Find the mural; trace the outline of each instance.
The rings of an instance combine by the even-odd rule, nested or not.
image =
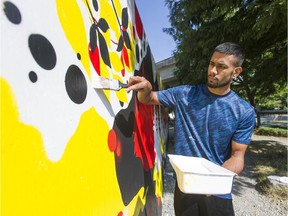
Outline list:
[[[131,75],[144,76],[153,83],[154,90],[162,88],[155,69],[155,65],[137,8],[133,0],[56,0],[52,1],[26,0],[1,1],[1,60],[0,64],[1,114],[1,215],[75,215],[79,216],[96,215],[161,215],[163,190],[162,167],[168,124],[166,111],[158,106],[146,106],[137,101],[136,92],[116,91],[93,89],[92,83],[98,76],[119,80],[125,84]]]

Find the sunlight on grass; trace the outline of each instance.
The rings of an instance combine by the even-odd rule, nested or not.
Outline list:
[[[276,186],[271,184],[267,178],[270,175],[283,176],[287,176],[288,172],[287,171],[287,146],[277,144],[276,142],[266,141],[252,141],[252,142],[248,149],[248,153],[252,155],[253,161],[253,165],[255,169],[256,173],[257,181],[257,188],[263,193],[273,198],[287,198],[288,190],[288,186]]]

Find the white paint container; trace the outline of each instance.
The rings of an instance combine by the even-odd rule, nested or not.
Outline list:
[[[216,194],[226,194],[230,193],[232,189],[233,179],[236,174],[231,171],[226,169],[203,158],[174,155],[168,154],[169,160],[176,174],[179,188],[183,193],[192,194],[207,194],[211,195]]]

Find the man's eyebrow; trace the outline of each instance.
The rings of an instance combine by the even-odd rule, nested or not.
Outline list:
[[[223,64],[227,64],[223,61],[221,60],[218,62],[216,63]]]
[[[223,65],[227,66],[227,64],[226,63],[222,61],[219,62],[211,60],[210,59],[210,63],[221,65]]]
[[[223,63],[218,63],[219,65],[223,65],[227,66],[227,64]]]

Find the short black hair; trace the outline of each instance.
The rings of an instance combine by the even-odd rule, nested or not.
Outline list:
[[[236,58],[237,59],[235,63],[237,67],[238,66],[241,66],[244,61],[245,57],[245,53],[241,46],[235,43],[229,42],[225,42],[223,43],[218,45],[214,50],[215,53],[216,51],[227,55],[234,55]]]

